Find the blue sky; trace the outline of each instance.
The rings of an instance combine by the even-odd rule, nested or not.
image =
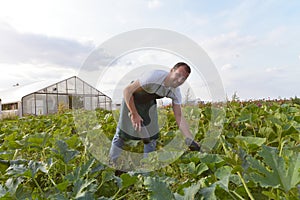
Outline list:
[[[17,83],[23,85],[35,81],[54,78],[59,79],[76,75],[82,64],[85,60],[97,46],[114,36],[127,31],[144,28],[157,28],[175,31],[188,37],[199,44],[211,59],[219,73],[227,96],[231,97],[235,91],[241,99],[288,98],[300,95],[299,87],[300,83],[300,28],[299,17],[300,1],[296,0],[285,1],[281,0],[245,0],[219,1],[149,0],[112,0],[108,1],[88,0],[53,0],[49,1],[31,0],[23,1],[11,0],[1,2],[0,13],[0,90],[8,89]],[[205,99],[210,97],[200,93],[195,96]],[[149,62],[149,58],[144,57],[144,63]],[[99,89],[109,91],[108,87]]]

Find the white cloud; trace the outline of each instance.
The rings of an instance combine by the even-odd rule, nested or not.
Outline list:
[[[77,70],[69,68],[65,68],[61,66],[57,65],[50,64],[21,64],[4,64],[0,63],[0,67],[1,71],[6,72],[0,74],[0,90],[5,90],[11,88],[14,84],[19,83],[20,85],[24,85],[33,82],[41,80],[54,79],[62,79],[67,78],[73,76],[77,74]]]
[[[202,44],[206,50],[207,50],[210,57],[214,60],[216,60],[222,63],[232,62],[232,60],[240,57],[241,56],[241,52],[245,49],[256,46],[259,43],[257,38],[255,36],[249,35],[242,35],[237,32],[228,32],[230,33],[222,34],[218,35],[214,37],[209,37],[204,40]]]
[[[163,4],[162,3],[160,0],[149,0],[148,3],[148,8],[150,9],[154,9],[162,7]]]
[[[265,1],[256,0],[252,0],[250,1],[241,1],[241,3],[237,3],[235,7],[231,7],[230,9],[226,10],[223,11],[221,17],[223,17],[225,21],[224,22],[225,27],[229,29],[230,30],[235,29],[239,29],[250,24],[253,25],[253,21],[251,20],[265,20],[262,18],[267,11],[268,13],[268,7],[271,2],[267,0]],[[256,24],[259,21],[255,21]]]
[[[79,67],[94,47],[95,43],[100,44],[119,33],[139,28],[149,27],[164,28],[182,33],[197,39],[219,69],[225,85],[231,91],[237,91],[245,97],[249,96],[277,94],[283,96],[290,87],[294,92],[299,91],[296,87],[299,83],[299,62],[300,58],[298,41],[299,37],[298,14],[296,10],[298,3],[287,4],[268,0],[263,2],[259,0],[247,1],[240,1],[228,4],[220,3],[216,8],[215,3],[208,2],[191,4],[180,1],[176,2],[156,0],[138,0],[124,1],[120,0],[106,1],[89,0],[83,1],[78,0],[68,1],[54,0],[50,1],[28,0],[24,1],[10,0],[2,3],[0,9],[0,66],[1,72],[6,72],[0,74],[0,87],[11,85],[49,76],[65,74],[70,74]],[[143,54],[141,57],[126,60],[123,64],[130,67],[145,63],[172,63],[176,59],[161,58],[161,56]],[[95,58],[96,62],[87,69],[92,72],[107,58],[103,56]],[[111,72],[114,76],[107,77],[107,81],[114,83],[116,75],[122,71],[115,70]],[[279,90],[280,86],[277,82],[285,87]],[[285,69],[279,66],[287,66]],[[275,48],[279,46],[285,48]],[[264,86],[267,82],[268,86]]]
[[[289,98],[299,94],[298,90],[299,80],[299,70],[291,68],[277,66],[279,67],[271,67],[265,68],[261,67],[258,69],[252,70],[248,68],[240,68],[232,73],[226,73],[226,70],[222,75],[223,81],[228,97],[229,97],[236,91],[238,95],[242,100],[270,98],[272,99],[280,97],[285,98]]]
[[[292,30],[288,30],[288,28],[284,26],[279,26],[266,33],[265,40],[261,43],[264,44],[274,46],[283,46],[288,44],[287,41],[289,38],[287,37],[289,33]]]
[[[126,1],[115,0],[109,1],[88,0],[84,1],[79,0],[67,1],[54,0],[50,1],[29,0],[25,1],[11,0],[12,1],[2,2],[0,9],[0,21],[3,21],[9,24],[18,31],[24,33],[32,33],[58,37],[66,37],[72,39],[92,38],[95,42],[102,42],[113,35],[135,28],[138,25],[145,24],[143,20],[148,10],[147,2],[138,0]],[[154,2],[153,6],[160,4]]]
[[[221,70],[225,71],[234,69],[237,67],[235,65],[231,64],[226,64],[222,66],[221,69]]]
[[[279,73],[284,71],[284,68],[280,67],[269,67],[265,69],[266,72],[273,73]]]
[[[49,37],[44,35],[27,33],[22,33],[17,31],[11,27],[7,25],[0,25],[0,41],[1,45],[0,52],[0,59],[2,63],[18,64],[19,63],[51,63],[55,65],[62,65],[66,67],[79,67],[80,65],[94,47],[94,46],[91,42],[83,43],[70,39],[54,37]]]
[[[188,11],[184,11],[183,14],[183,24],[184,26],[188,25],[192,25],[194,29],[194,27],[195,27],[199,28],[197,27],[202,26],[209,24],[209,18],[207,16],[203,16],[198,13],[196,13]]]

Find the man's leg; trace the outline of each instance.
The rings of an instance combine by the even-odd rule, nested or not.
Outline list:
[[[121,153],[123,149],[124,144],[124,140],[123,139],[119,137],[118,133],[116,133],[113,138],[109,154],[110,160],[111,162],[112,160],[113,164],[116,164],[116,162]]]
[[[145,158],[149,155],[147,154],[156,150],[156,140],[154,139],[152,140],[148,143],[144,143],[144,158]]]

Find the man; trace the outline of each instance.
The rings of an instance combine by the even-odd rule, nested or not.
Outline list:
[[[181,108],[182,99],[179,86],[183,84],[188,77],[191,71],[190,67],[185,62],[179,62],[168,72],[161,70],[154,70],[149,73],[145,74],[127,86],[123,92],[124,100],[123,100],[120,112],[120,117],[116,133],[112,141],[112,145],[110,151],[110,158],[113,163],[116,163],[116,161],[121,152],[124,145],[127,140],[143,140],[144,144],[144,156],[156,149],[156,141],[159,136],[158,116],[157,115],[156,99],[167,97],[172,99],[172,106],[176,122],[186,139],[185,141],[192,151],[200,151],[200,146],[193,140],[193,136],[190,131],[188,124],[184,118]]]

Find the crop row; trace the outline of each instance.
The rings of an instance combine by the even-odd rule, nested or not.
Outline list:
[[[99,110],[94,112],[80,111],[44,116],[30,116],[14,120],[5,120],[0,122],[0,199],[150,199],[300,199],[300,106],[292,102],[245,102],[233,101],[225,104],[210,104],[195,106],[185,106],[184,111],[197,140],[205,152],[190,152],[186,147],[175,161],[169,163],[165,166],[146,172],[131,171],[120,175],[116,175],[116,170],[107,164],[107,151],[103,146],[108,146],[115,132],[118,113]],[[178,135],[178,130],[170,107],[164,107],[160,112],[161,137],[158,141],[157,149],[162,149]],[[129,152],[143,152],[143,146],[141,142],[133,142],[126,147]],[[154,167],[158,160],[148,159],[147,163]]]

